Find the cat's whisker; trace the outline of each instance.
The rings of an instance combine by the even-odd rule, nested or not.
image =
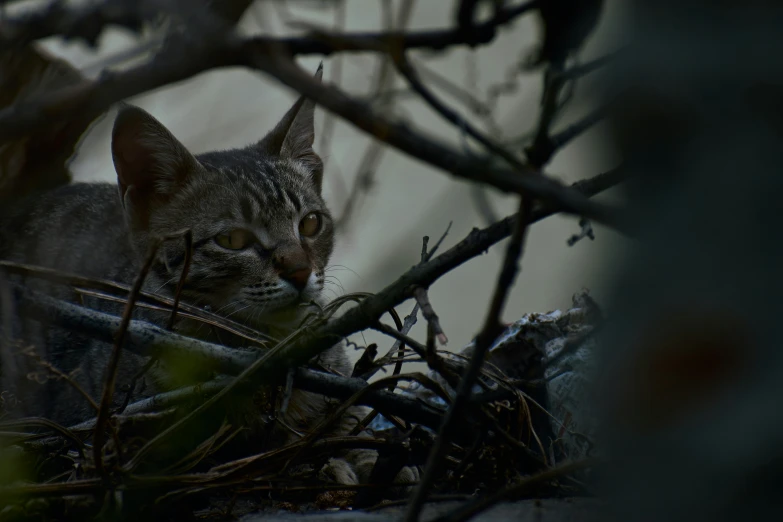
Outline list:
[[[333,288],[324,288],[324,291],[329,290],[327,291],[331,292],[334,298],[335,299],[336,299],[340,296],[339,295]]]
[[[153,293],[158,293],[165,287],[170,284],[180,276],[174,276],[165,282],[156,289]]]
[[[232,306],[238,305],[243,301],[241,300],[234,300],[220,307],[216,310],[213,312],[218,315],[223,311],[227,309]],[[227,317],[229,316],[225,316],[223,317]]]
[[[263,314],[266,309],[267,302],[262,302],[258,307],[251,312],[250,321],[251,324],[255,324],[258,323]]]
[[[341,288],[343,288],[343,286],[339,280],[335,278],[325,278],[323,281],[324,284],[328,283],[337,286]]]
[[[357,277],[357,278],[362,279],[360,275],[356,272],[348,267],[344,265],[329,265],[323,269],[325,273],[331,271],[348,271],[350,272]]]
[[[252,303],[249,303],[243,307],[236,310],[224,316],[227,319],[236,314],[252,306]]]
[[[345,291],[344,287],[341,282],[337,278],[333,276],[328,277],[324,279],[324,284],[329,284],[333,285],[337,287],[344,293],[345,293]]]

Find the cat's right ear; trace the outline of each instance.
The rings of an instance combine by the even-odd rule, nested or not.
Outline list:
[[[307,170],[316,189],[320,194],[323,174],[323,162],[313,149],[315,135],[314,128],[314,115],[316,104],[312,101],[302,95],[283,117],[281,121],[257,145],[267,154],[295,160]],[[314,76],[319,83],[322,81],[323,65],[320,64]]]
[[[192,154],[158,121],[143,109],[122,103],[114,123],[111,148],[121,200],[126,211],[131,216],[136,224],[144,228],[148,225],[150,215],[159,206],[166,203],[171,198],[190,176],[204,169]]]

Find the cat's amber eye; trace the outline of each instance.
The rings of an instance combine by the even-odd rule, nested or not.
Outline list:
[[[301,236],[305,237],[309,237],[313,236],[319,232],[321,227],[321,218],[319,214],[311,212],[302,219],[299,224],[299,232]]]
[[[240,250],[245,248],[250,245],[253,240],[253,237],[251,233],[245,230],[239,229],[235,229],[225,234],[220,234],[215,237],[215,240],[218,245],[224,248],[232,250]]]

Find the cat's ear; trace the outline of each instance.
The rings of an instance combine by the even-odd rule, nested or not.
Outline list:
[[[323,162],[313,149],[315,135],[314,128],[314,121],[315,103],[302,95],[270,133],[258,144],[266,153],[282,157],[295,159],[305,166],[312,175],[312,180],[319,193],[321,189],[323,170]],[[320,63],[314,77],[320,82],[323,74],[323,65]]]
[[[190,176],[204,169],[196,159],[163,125],[148,113],[140,108],[122,103],[114,124],[111,148],[121,199],[126,210],[143,226],[148,224],[149,217],[156,207],[167,202],[171,198]]]

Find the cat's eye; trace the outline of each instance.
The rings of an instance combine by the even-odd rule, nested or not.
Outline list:
[[[321,217],[318,213],[311,212],[302,219],[299,224],[299,234],[304,237],[309,237],[313,236],[319,232],[321,228]]]
[[[240,250],[245,248],[250,245],[253,240],[253,237],[251,233],[245,230],[239,229],[234,229],[227,233],[215,236],[215,240],[218,245],[226,249],[235,250]]]

